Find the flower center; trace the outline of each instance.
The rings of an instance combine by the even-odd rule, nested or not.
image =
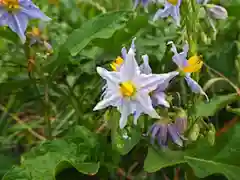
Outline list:
[[[195,55],[191,57],[190,57],[188,61],[187,60],[188,65],[183,68],[183,71],[186,73],[190,73],[199,71],[202,67],[203,63],[202,58],[203,57]]]
[[[12,11],[17,10],[20,8],[19,3],[19,1],[17,0],[0,0],[0,3],[7,8],[8,11]]]
[[[122,95],[126,97],[130,97],[134,95],[136,91],[136,87],[134,85],[131,81],[125,81],[127,82],[120,83],[120,91]]]
[[[117,71],[118,69],[122,64],[124,60],[119,56],[118,56],[116,60],[110,64],[110,65],[113,70],[113,71]]]
[[[177,5],[178,1],[179,0],[167,0],[170,4],[175,5],[173,6]]]

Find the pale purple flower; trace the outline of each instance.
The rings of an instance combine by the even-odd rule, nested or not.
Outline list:
[[[153,107],[151,99],[148,92],[155,90],[157,87],[158,82],[163,81],[170,76],[167,74],[158,75],[154,74],[145,75],[147,74],[142,74],[138,71],[139,67],[135,59],[135,55],[134,50],[130,49],[123,64],[118,72],[108,71],[105,69],[97,66],[97,71],[101,77],[107,81],[107,86],[105,90],[105,93],[102,100],[95,106],[94,110],[98,110],[103,109],[109,106],[117,107],[121,114],[120,123],[119,121],[120,128],[124,128],[126,126],[128,117],[131,114],[140,114],[142,113],[147,114],[153,118],[160,118],[159,116]],[[135,118],[133,123],[137,124],[137,119]]]
[[[178,72],[174,71],[175,72],[171,72],[167,73],[168,78],[165,78],[164,81],[158,83],[158,85],[156,89],[150,93],[150,96],[152,100],[153,106],[161,105],[168,108],[169,107],[170,107],[169,103],[166,100],[166,95],[164,91],[165,91],[168,86],[170,81],[176,76],[179,74]],[[140,72],[144,74],[151,74],[152,72],[152,70],[149,64],[149,59],[147,55],[143,55],[142,58],[143,58],[143,62],[140,66]]]
[[[164,9],[159,9],[154,16],[153,21],[155,21],[159,18],[165,18],[171,16],[174,20],[176,22],[177,26],[180,26],[180,9],[181,1],[183,0],[165,0],[164,7]]]
[[[160,147],[165,148],[168,146],[168,141],[170,140],[174,143],[181,147],[183,146],[183,142],[177,128],[175,124],[172,123],[158,122],[152,125],[149,132],[151,133],[151,143],[154,144],[155,140],[156,139]]]
[[[175,44],[171,41],[167,44],[172,44],[172,46],[171,50],[174,54],[173,58],[172,56],[173,61],[178,67],[181,70],[186,66],[188,65],[187,60],[187,56],[189,48],[188,44],[187,44],[183,47],[183,51],[179,53],[177,51]],[[188,86],[189,86],[192,91],[192,92],[197,93],[204,95],[207,99],[208,101],[208,97],[201,87],[195,80],[191,78],[191,73],[184,73],[185,75],[185,77],[184,77],[186,81]]]
[[[31,0],[2,0],[0,4],[0,26],[9,26],[9,27],[13,32],[17,33],[23,43],[25,43],[26,39],[25,33],[29,19],[40,19],[44,21],[47,21],[52,20],[44,14],[40,10],[37,6],[33,4]]]

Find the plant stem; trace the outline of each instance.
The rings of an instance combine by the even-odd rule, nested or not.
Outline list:
[[[226,81],[235,89],[237,94],[240,95],[240,91],[238,87],[238,85],[237,87],[234,83],[221,73],[207,65],[206,63],[203,64],[210,70],[216,74],[221,77]]]
[[[47,82],[45,82],[44,95],[44,102],[45,106],[44,119],[47,126],[47,131],[49,140],[50,139],[52,139],[52,131],[51,122],[49,116],[50,112],[49,114],[49,107],[50,109],[49,102],[49,90]]]

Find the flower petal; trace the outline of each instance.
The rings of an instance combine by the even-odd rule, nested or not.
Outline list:
[[[132,51],[131,47],[126,57],[126,60],[125,60],[120,68],[120,73],[121,81],[123,82],[127,81],[131,81],[138,73],[139,66],[138,65],[135,58],[135,54],[133,50]]]
[[[180,137],[174,124],[168,124],[168,131],[174,143],[180,146],[183,146],[183,142]]]
[[[105,96],[104,95],[104,99],[97,104],[94,108],[93,111],[100,110],[105,108],[109,106],[118,106],[120,102],[121,97],[117,94],[112,94],[112,95],[107,97]]]
[[[25,14],[19,13],[17,14],[9,14],[7,22],[9,27],[13,32],[17,33],[20,38],[23,44],[24,42],[25,44],[26,38],[25,33],[27,26],[28,22],[28,18]]]
[[[205,96],[208,102],[208,99],[209,101],[208,97],[199,84],[189,76],[191,75],[189,74],[185,76],[185,79],[189,87],[191,88],[192,92],[201,94]]]
[[[143,60],[143,64],[140,65],[140,69],[141,73],[148,74],[152,74],[152,70],[149,64],[149,60],[148,55],[147,56],[146,54],[142,56]]]
[[[131,104],[129,101],[130,100],[124,100],[123,99],[122,104],[120,108],[121,115],[119,125],[122,130],[125,126],[126,126],[129,114],[131,114],[132,111]]]
[[[151,143],[154,144],[155,137],[156,137],[160,129],[160,128],[161,127],[156,124],[154,124],[151,132]]]
[[[50,18],[43,13],[42,13],[40,9],[30,1],[20,1],[21,11],[22,12],[26,14],[30,19],[40,19],[44,21],[49,21],[52,19]]]
[[[118,85],[120,82],[120,74],[117,72],[107,71],[106,69],[99,67],[96,68],[98,73],[103,79],[107,80],[107,83],[110,87],[111,85],[114,86],[118,86]]]
[[[165,7],[164,9],[159,9],[156,13],[153,18],[153,21],[155,21],[160,18],[164,18],[169,16],[171,12],[169,11],[172,9],[168,8]]]
[[[171,15],[175,21],[178,27],[179,25],[180,27],[180,17],[179,6],[174,6],[176,7],[172,8]]]
[[[127,52],[126,48],[124,46],[121,50],[121,54],[123,59],[126,60]]]
[[[143,93],[139,92],[136,96],[136,100],[139,104],[140,106],[142,111],[146,114],[147,114],[153,118],[160,118],[160,117],[155,110],[152,105],[152,102],[150,97],[147,93]]]
[[[157,139],[158,139],[158,144],[163,147],[166,147],[167,143],[167,139],[168,133],[167,135],[168,130],[167,126],[168,125],[163,124],[159,125],[160,127],[160,128]]]
[[[134,4],[133,9],[136,9],[137,5],[138,7],[139,1],[140,0],[135,0]]]
[[[156,89],[158,88],[156,87],[163,85],[165,89],[168,85],[170,80],[175,77],[175,76],[179,74],[179,73],[175,71],[173,72],[161,74],[148,74],[150,75],[141,74],[141,76],[139,76],[134,80],[135,84],[137,84],[140,89],[143,90],[150,92]]]
[[[170,107],[170,103],[169,105],[168,101],[166,101],[166,94],[163,92],[156,92],[158,93],[153,93],[153,95],[151,97],[156,104],[154,105],[162,105],[168,108]]]
[[[174,54],[174,56],[172,58],[174,63],[180,68],[182,68],[186,66],[187,64],[187,59],[186,59],[187,57],[188,45],[185,45],[184,47],[184,51],[180,53],[178,53],[175,45],[171,40],[169,43],[168,41],[168,44],[172,44],[172,46],[171,50]]]

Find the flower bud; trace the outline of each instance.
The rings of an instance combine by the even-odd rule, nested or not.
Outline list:
[[[187,116],[186,112],[182,109],[179,109],[177,114],[176,117],[175,121],[175,125],[179,133],[179,134],[183,134],[187,129]]]
[[[208,131],[207,135],[207,139],[210,145],[213,146],[215,142],[215,134],[217,134],[213,131],[212,130]]]
[[[194,141],[196,141],[197,140],[200,133],[200,128],[198,124],[196,123],[195,123],[189,133],[189,138],[188,136],[189,140]]]
[[[217,5],[212,4],[208,4],[206,5],[207,9],[207,10],[210,16],[215,19],[226,19],[228,17],[228,13],[226,9],[224,7]]]

